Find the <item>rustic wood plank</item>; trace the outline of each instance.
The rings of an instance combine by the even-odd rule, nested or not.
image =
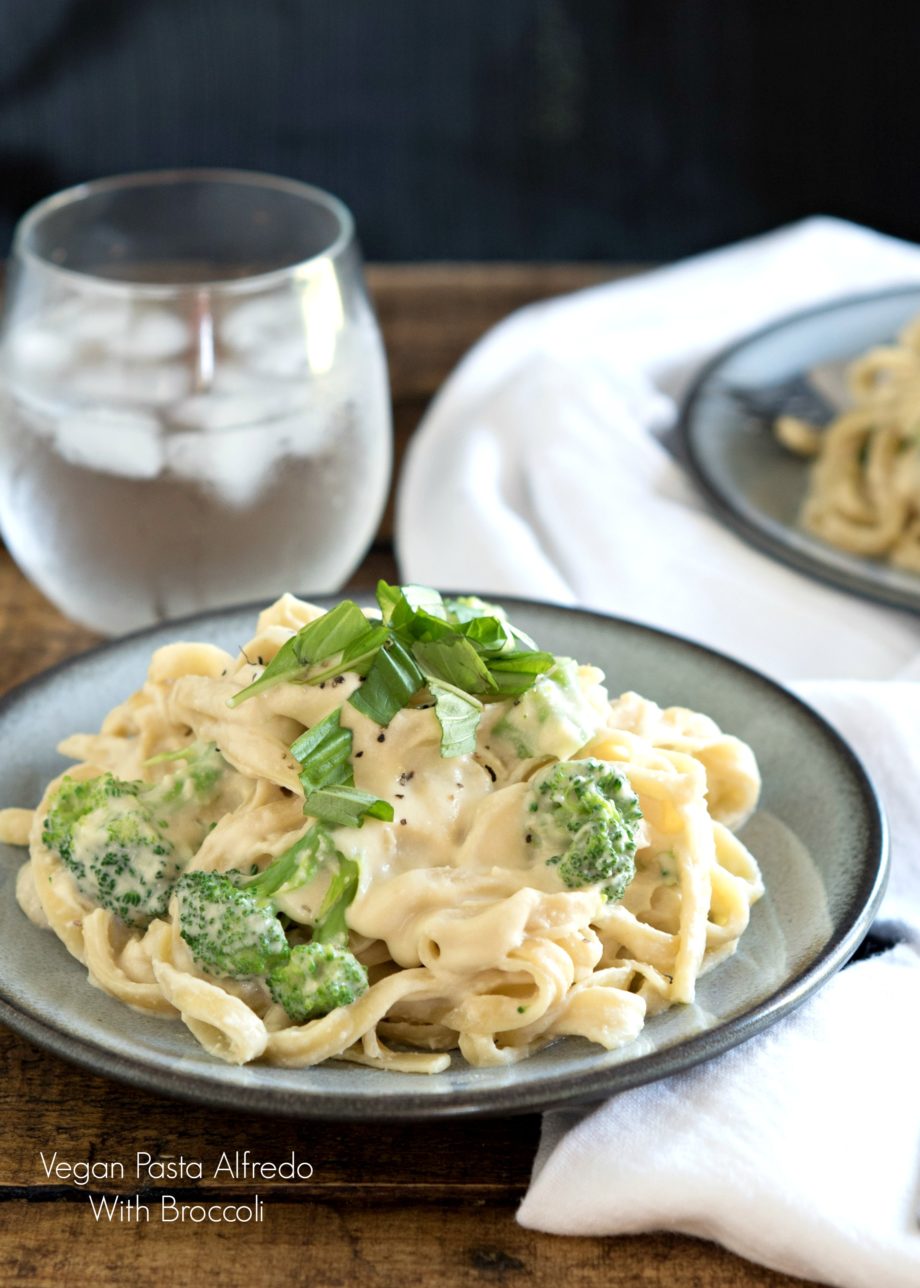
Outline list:
[[[0,548],[0,671],[0,693],[69,656],[82,651],[98,641],[99,636],[70,622],[25,578],[5,549]]]
[[[59,1284],[148,1285],[193,1283],[202,1275],[226,1288],[267,1288],[294,1283],[321,1284],[325,1288],[391,1288],[395,1285],[422,1284],[427,1288],[458,1288],[495,1283],[550,1288],[613,1284],[621,1288],[739,1288],[797,1288],[803,1281],[745,1263],[713,1245],[681,1236],[662,1234],[625,1238],[558,1238],[524,1230],[512,1221],[513,1209],[506,1204],[444,1205],[395,1212],[390,1206],[305,1202],[293,1206],[268,1200],[260,1224],[161,1224],[153,1203],[150,1222],[97,1224],[87,1202],[32,1205],[17,1201],[0,1208],[0,1256],[7,1282],[27,1283],[36,1288],[59,1288]]]

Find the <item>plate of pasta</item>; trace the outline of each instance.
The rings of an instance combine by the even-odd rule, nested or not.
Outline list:
[[[685,401],[679,428],[689,465],[719,515],[744,537],[799,570],[850,591],[901,608],[920,610],[920,287],[912,286],[842,300],[786,318],[744,339],[716,357],[702,372]]]
[[[780,686],[718,653],[628,621],[526,601],[488,601],[380,582],[374,597],[312,603],[287,595],[268,607],[232,609],[166,624],[93,650],[17,689],[0,707],[3,744],[15,750],[0,767],[1,1020],[44,1047],[95,1070],[183,1098],[292,1115],[365,1119],[521,1111],[595,1099],[688,1066],[744,1040],[800,1003],[855,950],[881,897],[886,867],[885,823],[861,764],[819,716]]]

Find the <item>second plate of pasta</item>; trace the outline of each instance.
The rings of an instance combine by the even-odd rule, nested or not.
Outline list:
[[[680,429],[691,469],[721,517],[747,539],[801,571],[852,592],[897,607],[920,611],[920,325],[920,288],[913,286],[842,300],[785,318],[735,344],[705,367],[685,402]]]
[[[795,1006],[846,960],[869,923],[884,881],[884,828],[870,784],[850,751],[814,713],[772,682],[713,652],[629,622],[521,601],[507,601],[510,619],[479,601],[380,585],[378,602],[310,605],[289,596],[261,612],[245,608],[172,623],[100,648],[23,686],[0,708],[0,734],[17,753],[0,767],[2,824],[0,1019],[54,1052],[139,1085],[202,1101],[307,1116],[370,1118],[526,1110],[592,1099],[670,1073],[740,1042]]]

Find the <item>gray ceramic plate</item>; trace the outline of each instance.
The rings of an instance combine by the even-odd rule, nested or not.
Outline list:
[[[0,1021],[67,1059],[144,1088],[208,1103],[308,1117],[388,1119],[534,1110],[602,1097],[690,1066],[742,1042],[798,1005],[845,962],[863,937],[881,896],[886,870],[885,828],[873,790],[854,755],[817,715],[779,686],[717,653],[621,619],[507,599],[514,620],[543,646],[603,666],[612,693],[632,688],[660,702],[698,708],[753,745],[766,783],[761,807],[742,833],[762,865],[768,893],[757,905],[737,955],[700,981],[698,1003],[653,1018],[635,1045],[610,1054],[581,1039],[562,1039],[533,1058],[506,1069],[472,1069],[456,1058],[452,1069],[431,1078],[391,1073],[335,1062],[307,1070],[228,1066],[208,1057],[181,1025],[139,1016],[89,985],[83,969],[54,937],[29,923],[14,901],[14,879],[22,852],[0,852]],[[251,634],[256,609],[240,608],[168,624],[102,647],[36,678],[0,704],[0,803],[32,806],[47,780],[64,766],[53,746],[70,731],[96,729],[105,711],[141,684],[152,649],[177,638],[207,640],[234,649]]]
[[[716,357],[701,373],[684,403],[679,430],[689,465],[720,517],[752,543],[806,573],[847,590],[895,606],[920,612],[920,575],[836,549],[800,528],[797,518],[807,485],[807,463],[789,453],[775,439],[771,426],[777,415],[788,412],[825,423],[834,413],[808,386],[807,373],[823,364],[852,359],[873,346],[892,341],[905,323],[920,314],[920,287],[915,286],[852,298],[788,317],[744,339]]]

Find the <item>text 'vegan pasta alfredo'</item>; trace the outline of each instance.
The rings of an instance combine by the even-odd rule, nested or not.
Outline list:
[[[51,783],[36,810],[0,813],[1,835],[31,849],[16,886],[19,903],[33,921],[54,931],[99,987],[140,1012],[182,1020],[207,1051],[227,1061],[306,1066],[334,1057],[390,1069],[436,1074],[457,1048],[472,1065],[497,1065],[525,1058],[557,1035],[581,1035],[610,1050],[636,1038],[648,1014],[693,1000],[697,976],[733,952],[762,888],[757,863],[733,832],[757,804],[760,777],[751,750],[703,715],[626,694],[610,703],[600,670],[542,652],[493,605],[380,583],[377,612],[346,601],[328,612],[286,595],[260,616],[255,637],[236,658],[210,644],[176,643],[155,651],[144,687],[108,715],[99,734],[74,734],[60,748],[80,764]]]

